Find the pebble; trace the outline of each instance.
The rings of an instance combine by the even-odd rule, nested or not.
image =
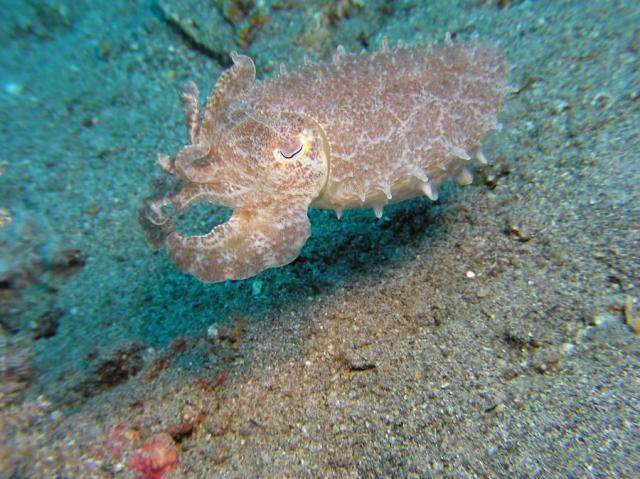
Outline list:
[[[9,95],[16,97],[21,95],[24,89],[22,84],[17,82],[11,82],[11,81],[4,84],[4,91]]]

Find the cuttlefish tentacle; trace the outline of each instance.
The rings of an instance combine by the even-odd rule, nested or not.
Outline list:
[[[149,218],[155,224],[164,224],[169,217],[161,210],[170,205],[173,209],[173,214],[180,214],[195,203],[206,200],[220,204],[224,203],[223,199],[207,184],[189,183],[184,186],[179,192],[148,202],[154,212],[156,220]]]
[[[194,82],[189,82],[182,88],[181,97],[185,111],[185,119],[191,144],[183,148],[178,154],[175,161],[175,171],[178,177],[186,181],[200,183],[209,183],[215,179],[215,169],[210,167],[217,159],[210,154],[215,145],[227,112],[227,108],[232,101],[236,101],[249,91],[255,80],[255,65],[249,57],[232,52],[231,55],[234,65],[221,75],[207,101],[203,116],[201,121],[198,103],[199,92]]]
[[[218,282],[230,279],[242,279],[250,277],[267,268],[286,265],[296,259],[310,234],[310,225],[307,215],[308,199],[296,199],[287,204],[280,204],[275,207],[264,206],[257,208],[236,208],[228,222],[218,225],[207,235],[186,237],[178,232],[170,233],[166,241],[169,253],[179,268],[192,274],[203,281]]]
[[[185,116],[185,121],[190,143],[193,144],[197,144],[199,136],[201,123],[199,105],[199,90],[197,86],[193,81],[189,81],[181,87],[180,98],[182,102]]]
[[[218,204],[224,204],[219,195],[215,193],[209,185],[194,183],[187,184],[177,193],[171,197],[171,204],[175,213],[180,213],[187,209],[190,206],[197,202],[206,200],[214,202]]]
[[[256,75],[255,65],[253,61],[250,57],[233,52],[230,53],[231,57],[234,64],[221,75],[207,101],[203,118],[201,131],[217,133],[222,124],[227,108],[231,102],[236,101],[241,98],[250,90],[254,83]]]
[[[209,142],[201,136],[201,122],[199,104],[199,91],[195,83],[191,81],[182,86],[180,96],[184,108],[185,122],[190,142],[190,144],[185,147],[178,153],[172,169],[173,174],[186,181],[196,181],[199,179],[205,180],[197,182],[206,182],[207,178],[204,172],[209,170],[206,167],[206,162],[197,163],[207,156],[211,148]]]
[[[167,214],[165,210],[168,206],[173,209],[173,215],[179,214],[198,201],[209,200],[214,202],[219,201],[219,196],[214,193],[209,185],[193,183],[188,183],[177,193],[154,198],[147,201],[141,207],[138,212],[139,221],[142,226],[146,241],[152,249],[157,250],[161,249],[167,237],[173,230],[173,222],[172,215]]]
[[[224,206],[227,202],[225,196],[215,189],[215,185],[194,183],[187,183],[178,192],[149,199],[142,204],[138,211],[138,221],[142,227],[146,242],[154,250],[159,250],[164,246],[166,239],[174,232],[174,223],[173,218],[195,204],[202,201],[209,201]],[[166,212],[168,208],[172,209],[170,213]]]
[[[188,182],[203,183],[211,182],[215,178],[214,173],[216,168],[211,168],[211,160],[206,158],[210,150],[210,145],[205,141],[200,143],[186,146],[181,150],[176,157],[174,169],[178,177]]]

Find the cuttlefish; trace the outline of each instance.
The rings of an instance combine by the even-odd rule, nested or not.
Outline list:
[[[282,67],[279,75],[257,82],[254,63],[248,56],[231,53],[233,65],[220,76],[202,112],[199,106],[199,90],[193,82],[185,84],[181,93],[190,144],[181,149],[174,160],[160,154],[158,162],[166,172],[182,181],[180,191],[151,199],[142,208],[140,218],[149,243],[157,249],[165,245],[173,261],[181,269],[208,283],[249,278],[268,268],[286,265],[296,259],[310,234],[309,207],[334,209],[338,217],[348,208],[371,208],[380,219],[384,206],[423,194],[436,201],[440,184],[453,177],[462,185],[471,183],[473,177],[466,166],[472,157],[486,161],[479,144],[488,132],[499,127],[497,120],[507,88],[505,58],[500,48],[479,44],[447,44],[416,48],[388,48],[385,41],[378,52],[348,55],[340,47],[331,62],[305,65],[289,73]],[[188,236],[173,230],[172,217],[197,201],[204,200],[234,209],[231,218],[204,235]]]

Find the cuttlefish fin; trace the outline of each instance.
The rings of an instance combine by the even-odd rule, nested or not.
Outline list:
[[[252,208],[236,208],[228,222],[216,226],[210,233],[200,236],[184,236],[176,231],[168,235],[166,242],[170,256],[179,268],[206,282],[219,282],[229,279],[238,280],[251,277],[268,268],[286,265],[296,259],[310,234],[310,223],[307,215],[308,201],[298,200],[272,207]]]

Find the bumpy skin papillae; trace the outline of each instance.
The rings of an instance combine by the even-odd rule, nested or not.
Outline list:
[[[149,202],[143,224],[159,228],[154,240],[165,237],[170,255],[180,268],[207,282],[248,278],[267,268],[286,264],[296,258],[309,234],[307,207],[333,208],[339,215],[344,208],[371,207],[379,217],[384,205],[422,194],[436,199],[438,185],[453,176],[463,185],[473,181],[464,164],[474,154],[483,159],[479,143],[490,129],[495,128],[506,86],[506,67],[501,50],[476,44],[434,46],[423,49],[404,49],[352,56],[338,54],[332,64],[307,65],[296,71],[255,84],[255,69],[249,57],[231,54],[235,65],[221,76],[201,116],[198,109],[198,88],[191,82],[181,92],[191,144],[179,152],[173,165],[163,156],[160,162],[165,170],[186,182],[178,194]],[[165,207],[171,205],[175,213],[202,199],[234,208],[232,219],[203,236],[187,237],[172,231]]]

